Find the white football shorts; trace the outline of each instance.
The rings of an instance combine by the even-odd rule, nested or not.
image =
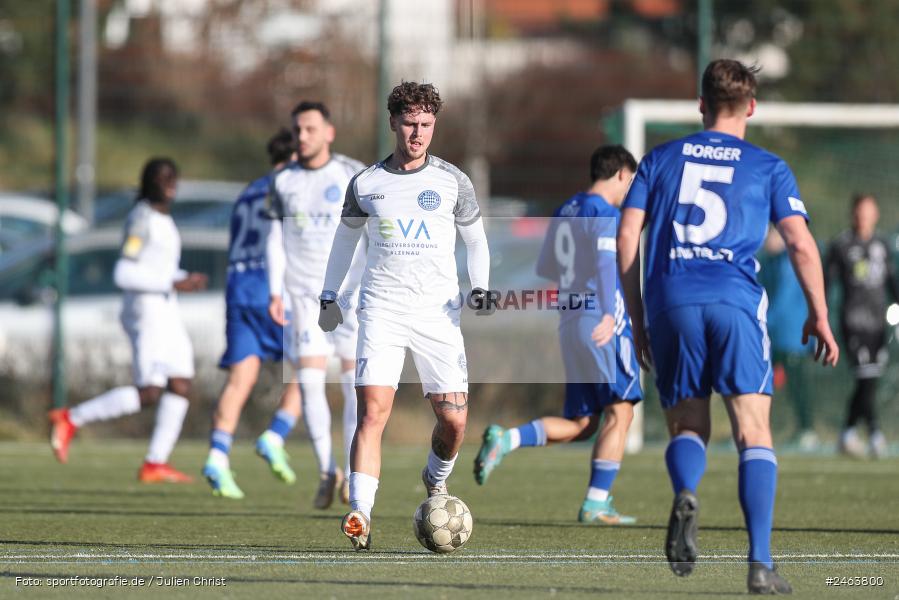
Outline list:
[[[324,332],[318,325],[320,306],[317,295],[307,293],[299,295],[291,295],[291,325],[293,329],[293,337],[294,351],[286,354],[297,357],[330,356],[335,355],[342,359],[353,361],[356,357],[358,323],[354,304],[341,305],[344,322],[332,332]]]
[[[400,314],[370,308],[358,310],[359,331],[356,358],[356,386],[390,386],[396,389],[400,380],[407,347],[412,353],[413,361],[422,384],[422,390],[425,395],[432,393],[468,392],[468,377],[464,342],[460,326],[460,310],[446,312],[442,310],[426,314]]]
[[[190,379],[194,377],[194,361],[192,345],[180,315],[176,295],[172,293],[125,293],[120,320],[131,343],[133,360],[132,367],[134,384],[138,387],[166,387],[170,378],[183,378]]]

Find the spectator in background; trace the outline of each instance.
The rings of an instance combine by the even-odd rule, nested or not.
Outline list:
[[[764,253],[760,257],[761,267],[758,278],[767,291],[769,300],[767,320],[772,352],[775,388],[779,389],[786,385],[787,393],[795,411],[797,430],[794,442],[801,451],[813,451],[819,446],[819,438],[814,430],[805,365],[808,354],[814,349],[814,341],[802,345],[802,326],[808,316],[803,293],[790,261],[783,239],[775,228],[771,227],[764,244]]]
[[[825,272],[828,284],[837,283],[843,294],[840,316],[840,325],[844,344],[848,352],[856,380],[856,387],[850,399],[846,424],[840,440],[840,452],[854,456],[864,456],[865,449],[857,430],[858,423],[863,420],[868,425],[868,444],[871,457],[881,458],[887,453],[887,443],[878,423],[876,409],[876,389],[888,357],[886,346],[886,325],[887,293],[899,301],[899,280],[886,242],[876,232],[879,213],[877,199],[872,194],[856,194],[852,201],[852,229],[843,232],[831,243],[825,263]]]

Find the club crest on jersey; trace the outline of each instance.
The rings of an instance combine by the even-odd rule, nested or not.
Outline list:
[[[341,191],[339,185],[333,184],[326,189],[324,194],[326,201],[333,203],[339,201],[341,196]]]
[[[425,190],[419,194],[417,200],[419,205],[423,210],[432,211],[438,208],[441,203],[441,197],[436,191],[430,190]]]

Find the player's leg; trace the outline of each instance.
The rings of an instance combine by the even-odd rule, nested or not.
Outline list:
[[[849,400],[846,423],[840,437],[839,448],[841,453],[855,457],[863,457],[865,453],[865,448],[858,431],[858,425],[862,418],[865,411],[864,406],[866,399],[870,394],[870,382],[860,376],[862,368],[870,361],[870,353],[863,341],[863,336],[859,333],[848,331],[844,328],[843,337],[846,342],[850,364],[855,376],[856,385]]]
[[[157,388],[144,388],[140,390],[143,401],[146,397],[146,403],[156,403],[156,417],[147,453],[143,464],[138,474],[139,481],[146,483],[166,482],[171,483],[190,483],[194,479],[169,465],[169,458],[180,435],[181,429],[189,407],[188,397],[193,383],[190,378],[173,377],[169,381],[167,389],[162,391]],[[158,397],[158,401],[150,399]]]
[[[138,475],[139,480],[146,483],[160,482],[187,483],[192,481],[191,477],[175,469],[167,463],[179,437],[189,406],[188,398],[190,394],[194,372],[192,343],[180,318],[176,300],[170,297],[155,316],[154,331],[158,337],[154,349],[153,360],[164,369],[168,378],[166,389],[159,396],[156,412],[156,418],[147,454]]]
[[[701,306],[685,306],[671,309],[655,316],[649,323],[650,344],[656,370],[656,383],[665,413],[670,439],[665,458],[674,495],[664,550],[675,575],[684,576],[691,574],[698,551],[697,543],[699,502],[696,491],[706,468],[706,445],[710,431],[709,397],[711,392],[711,381],[703,313]]]
[[[67,463],[70,443],[78,429],[92,422],[103,421],[117,418],[139,412],[142,407],[138,390],[135,386],[122,386],[107,391],[100,395],[85,401],[71,408],[55,409],[50,411],[48,415],[51,427],[50,439],[51,447],[60,463]]]
[[[383,433],[391,412],[396,389],[391,386],[367,385],[357,387],[359,402],[358,426],[355,433],[351,451],[351,465],[352,471],[349,476],[349,499],[351,511],[343,518],[342,529],[353,544],[355,550],[370,549],[371,515],[379,482],[381,466],[381,445]]]
[[[841,438],[841,450],[854,456],[864,456],[865,450],[858,433],[858,426],[862,421],[867,426],[869,449],[872,457],[879,458],[886,454],[887,447],[886,440],[879,426],[876,403],[877,386],[888,357],[884,344],[885,332],[881,331],[858,334],[859,346],[855,356],[856,364],[855,370],[856,384],[852,399],[847,427]]]
[[[351,450],[357,424],[357,401],[355,385],[355,360],[341,359],[341,387],[343,398],[343,414],[342,423],[345,463],[345,472],[347,476],[340,487],[340,501],[345,504],[349,504],[349,475],[352,471],[350,464]]]
[[[458,312],[451,314],[440,313],[419,316],[411,325],[409,344],[415,366],[421,380],[423,393],[429,399],[436,418],[427,464],[422,472],[422,479],[429,496],[446,493],[446,481],[452,470],[464,437],[468,413],[468,381],[467,362]]]
[[[620,469],[626,444],[627,432],[633,419],[633,402],[616,399],[602,409],[602,425],[594,445],[591,466],[591,473],[587,491],[579,513],[579,521],[613,525],[627,525],[637,522],[634,517],[622,515],[614,508],[610,491]]]
[[[381,443],[383,432],[392,409],[393,401],[404,363],[409,327],[408,319],[404,320],[388,314],[368,311],[363,316],[360,312],[355,375],[358,413],[356,428],[351,449],[351,472],[349,476],[349,499],[351,510],[342,520],[342,531],[351,541],[355,550],[369,549],[371,542],[371,513],[379,483],[381,460]]]
[[[777,574],[771,554],[770,546],[777,478],[777,462],[770,427],[770,416],[771,396],[764,394],[742,394],[734,396],[727,396],[725,400],[731,422],[734,440],[740,454],[738,482],[740,502],[749,536],[749,564],[748,586],[751,592],[764,593],[789,593],[791,589],[788,583]]]
[[[561,417],[550,416],[537,419],[507,430],[496,424],[490,425],[483,433],[481,446],[474,462],[474,480],[481,485],[485,484],[490,475],[501,463],[505,456],[521,447],[539,447],[554,443],[566,443],[588,439],[596,432],[599,420],[599,416],[589,415],[574,415]],[[572,395],[569,383],[566,394],[566,408]]]
[[[446,482],[453,469],[464,436],[468,412],[468,393],[464,392],[429,392],[427,395],[436,418],[436,423],[432,432],[431,447],[422,478],[429,496],[447,493]]]
[[[67,462],[70,443],[78,429],[90,423],[114,419],[139,412],[143,404],[139,387],[155,386],[161,389],[166,385],[167,374],[154,359],[158,336],[153,334],[152,329],[142,325],[142,313],[147,311],[137,312],[131,304],[126,304],[120,319],[122,325],[129,339],[132,353],[132,372],[134,385],[117,387],[82,403],[70,409],[53,409],[48,415],[51,427],[50,442],[57,460],[63,463]]]
[[[258,378],[261,362],[258,356],[252,354],[229,366],[228,379],[214,409],[210,437],[210,448],[202,473],[213,489],[214,495],[236,499],[244,498],[244,494],[237,485],[230,468],[229,454],[241,412]]]
[[[704,306],[710,350],[713,385],[724,397],[731,423],[733,437],[740,455],[738,474],[738,492],[749,537],[749,560],[748,588],[751,593],[775,593],[792,591],[789,584],[777,573],[771,555],[770,545],[777,477],[777,463],[770,426],[770,412],[773,389],[770,350],[765,311],[767,300],[763,295],[756,315],[719,305]]]
[[[259,345],[260,356],[265,359],[281,363],[283,387],[278,407],[267,428],[257,439],[255,445],[257,455],[266,460],[272,473],[280,480],[288,484],[293,484],[296,480],[296,476],[289,464],[288,455],[284,447],[287,436],[294,427],[301,413],[299,385],[296,380],[296,368],[298,351],[294,331],[292,310],[287,313],[288,325],[282,327],[273,321],[269,315],[267,307],[260,307],[254,313],[254,338]]]

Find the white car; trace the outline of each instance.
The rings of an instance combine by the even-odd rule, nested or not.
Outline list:
[[[72,238],[67,242],[70,269],[69,292],[63,311],[66,366],[69,387],[84,392],[98,392],[112,384],[124,383],[130,380],[131,350],[119,321],[121,294],[112,281],[113,268],[119,254],[122,235],[119,227],[92,231]],[[51,274],[54,246],[48,241],[41,247],[36,245],[24,258],[20,256],[13,262],[0,260],[0,374],[25,381],[48,380],[53,328]],[[224,287],[226,278],[228,233],[224,231],[182,228],[182,267],[189,271],[204,272],[209,278],[209,288],[203,292],[178,295],[182,316],[194,345],[198,377],[215,377],[217,363],[224,349],[225,308]]]
[[[15,192],[0,192],[0,253],[7,252],[19,244],[34,238],[53,236],[59,212],[57,205],[45,197]],[[87,220],[70,210],[64,212],[63,229],[68,236],[79,233],[89,228]]]

